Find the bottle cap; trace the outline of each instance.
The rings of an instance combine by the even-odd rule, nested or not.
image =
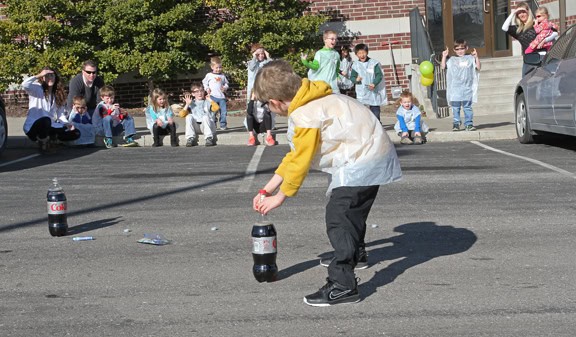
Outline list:
[[[259,192],[259,194],[267,195],[268,194],[266,190],[264,189],[260,189]]]

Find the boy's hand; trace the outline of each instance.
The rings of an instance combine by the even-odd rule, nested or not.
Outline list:
[[[307,58],[307,54],[301,53],[301,58],[302,60],[306,60]]]
[[[375,87],[376,86],[372,83],[368,85],[368,89],[371,91],[373,91]]]
[[[266,58],[266,59],[270,59],[270,56],[267,50],[264,50],[264,51]]]
[[[357,76],[356,81],[357,83],[361,83],[362,81],[362,77],[361,76]]]
[[[442,52],[442,57],[445,58],[448,56],[449,52],[449,50],[447,46],[446,45],[446,49]]]
[[[282,192],[278,192],[275,196],[264,197],[262,201],[259,193],[253,200],[253,209],[262,214],[268,214],[272,210],[282,205],[286,197]]]
[[[478,54],[475,48],[473,48],[470,54],[474,57],[478,57]]]
[[[189,93],[185,93],[184,96],[184,101],[186,105],[190,105],[191,104],[193,100],[193,96]]]

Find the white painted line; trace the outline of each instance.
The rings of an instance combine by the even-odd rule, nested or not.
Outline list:
[[[244,179],[243,179],[242,184],[238,189],[239,193],[249,192],[252,188],[252,182],[254,179],[255,173],[257,170],[258,165],[262,156],[265,146],[257,146],[252,158],[246,170]]]
[[[559,173],[567,176],[571,178],[576,179],[576,175],[573,173],[535,159],[514,154],[494,148],[481,143],[477,141],[471,141],[471,143],[492,151],[509,156],[527,161],[541,166]]]
[[[2,167],[13,164],[19,162],[24,161],[38,156],[41,154],[34,154],[32,155],[31,155],[21,158],[8,162],[1,164],[0,163],[0,167]]]

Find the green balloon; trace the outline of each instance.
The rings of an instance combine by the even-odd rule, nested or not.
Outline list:
[[[428,75],[433,74],[434,70],[434,68],[433,64],[429,61],[424,61],[419,65],[420,73],[423,75]]]

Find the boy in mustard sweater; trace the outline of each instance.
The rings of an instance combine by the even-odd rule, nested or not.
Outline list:
[[[314,306],[328,306],[343,303],[354,303],[360,300],[354,269],[358,261],[366,230],[366,221],[371,207],[377,195],[379,186],[401,179],[401,171],[395,148],[377,119],[370,110],[354,99],[343,95],[333,95],[330,85],[323,81],[312,82],[307,79],[301,79],[286,61],[278,60],[266,64],[258,73],[253,90],[257,100],[266,103],[270,110],[280,115],[288,116],[288,138],[291,150],[284,158],[271,179],[265,186],[266,197],[262,199],[260,193],[253,198],[253,209],[264,214],[282,205],[286,198],[295,196],[313,163],[321,170],[333,175],[328,190],[329,201],[326,207],[326,223],[328,236],[334,249],[334,257],[328,266],[328,283],[316,292],[304,297],[304,303]]]

